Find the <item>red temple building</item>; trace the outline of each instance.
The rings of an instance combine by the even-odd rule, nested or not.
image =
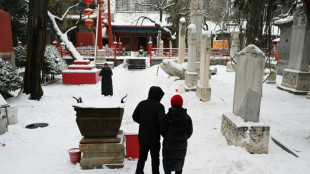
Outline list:
[[[2,59],[11,63],[13,69],[15,69],[15,62],[14,53],[12,36],[11,23],[10,14],[0,9],[0,21],[1,27],[0,38],[0,56]]]

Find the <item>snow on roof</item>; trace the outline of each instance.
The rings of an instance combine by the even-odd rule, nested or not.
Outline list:
[[[285,24],[293,21],[293,16],[287,16],[287,17],[280,19],[274,21],[274,24],[277,25]]]
[[[143,21],[142,25],[141,24],[141,23],[143,19],[140,19],[137,24],[136,21],[139,17],[144,16],[149,18],[153,20],[157,23],[160,23],[160,16],[159,12],[152,12],[148,13],[144,12],[130,12],[122,13],[120,12],[115,14],[114,20],[112,23],[113,26],[131,26],[131,25],[135,26],[136,25],[140,26],[155,26],[155,24],[146,19]],[[169,26],[169,25],[166,20],[167,14],[163,14],[162,19],[161,25],[165,26]]]
[[[277,39],[271,40],[274,42],[280,42],[280,38],[275,38]]]
[[[0,108],[6,107],[10,106],[8,104],[1,94],[0,95]]]

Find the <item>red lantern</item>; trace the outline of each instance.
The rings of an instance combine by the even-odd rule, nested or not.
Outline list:
[[[87,14],[88,16],[89,19],[91,17],[89,16],[95,12],[91,9],[89,8],[85,8],[87,9],[84,9],[84,14]]]
[[[101,9],[100,12],[103,13],[106,11],[103,9]]]
[[[94,0],[84,0],[84,3],[88,5],[87,6],[88,8],[91,3],[92,5]]]
[[[90,28],[94,23],[95,22],[91,19],[86,19],[85,21],[85,25],[88,25],[88,29],[90,29]]]

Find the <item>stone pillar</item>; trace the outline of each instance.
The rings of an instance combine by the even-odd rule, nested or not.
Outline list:
[[[275,21],[275,25],[279,27],[281,31],[280,40],[277,50],[281,57],[279,61],[277,63],[277,69],[276,74],[281,75],[283,75],[283,70],[288,67],[288,64],[290,52],[292,31],[293,20],[292,16],[290,16],[286,18],[288,19],[282,19]]]
[[[197,84],[198,80],[198,74],[196,71],[196,52],[197,44],[196,25],[194,24],[190,24],[188,27],[188,60],[187,69],[185,73],[185,91],[195,91],[196,89]]]
[[[202,35],[202,39],[201,46],[202,44],[201,51],[200,68],[200,72],[199,83],[197,87],[196,94],[196,96],[200,98],[200,100],[204,101],[205,102],[210,100],[211,98],[211,89],[209,86],[210,66],[209,68],[210,62],[211,42],[211,33],[203,32]]]
[[[306,97],[308,99],[310,99],[310,90],[309,90]]]
[[[238,52],[239,48],[239,33],[237,32],[232,32],[231,35],[231,41],[230,54],[230,58],[234,60],[236,62],[231,61],[227,62],[227,64],[226,71],[231,72],[235,72],[236,66],[237,59],[236,56]]]
[[[222,119],[221,132],[226,139],[228,144],[244,147],[249,153],[268,153],[270,128],[266,123],[259,122],[259,117],[262,93],[265,57],[262,51],[254,45],[250,45],[237,54],[238,60],[235,79],[235,85],[233,105],[233,113],[223,114]]]
[[[195,69],[197,73],[199,73],[200,64],[199,66],[200,59],[201,43],[202,25],[203,13],[203,7],[204,1],[202,0],[192,0],[190,6],[191,13],[190,14],[191,19],[191,23],[196,25],[196,30],[197,42],[195,51],[196,51],[195,63],[196,65]]]
[[[310,88],[310,73],[308,70],[310,59],[310,29],[307,17],[304,10],[302,6],[298,6],[294,14],[293,18],[292,37],[290,49],[290,55],[289,59],[288,68],[284,69],[283,73],[282,84],[278,86],[278,88],[289,92],[295,94],[302,95],[306,95]]]
[[[185,22],[186,22],[184,17],[182,17],[181,19],[180,17],[179,24],[179,45],[178,58],[179,56],[178,63],[180,64],[184,63],[185,49],[185,38],[186,30],[185,32],[186,27],[185,26]]]
[[[104,64],[106,61],[106,50],[102,49],[98,49],[96,55],[96,56],[95,62],[96,68],[100,69],[103,68]]]

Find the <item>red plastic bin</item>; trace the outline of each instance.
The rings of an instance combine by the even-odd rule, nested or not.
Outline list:
[[[130,159],[134,159],[139,158],[139,146],[138,135],[136,134],[125,134],[126,138],[126,158]]]

